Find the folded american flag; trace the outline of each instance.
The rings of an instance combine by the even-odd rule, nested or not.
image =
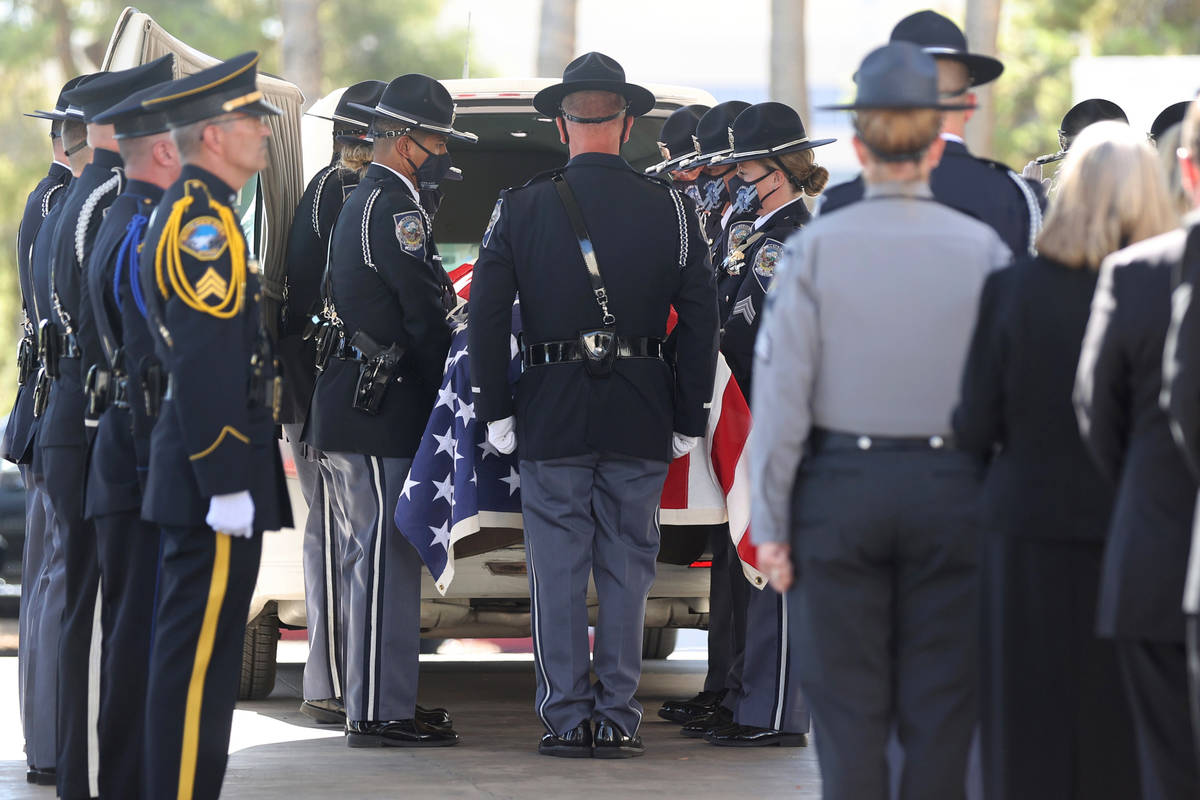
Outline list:
[[[443,595],[453,581],[455,543],[486,528],[522,528],[518,454],[501,455],[486,440],[486,426],[476,419],[473,408],[465,316],[456,326],[437,399],[393,517],[399,530],[414,545]],[[751,424],[748,407],[723,358],[719,358],[707,436],[696,449],[671,464],[663,493],[659,522],[671,525],[728,523],[748,581],[761,590],[767,583],[758,569],[749,534],[750,499],[746,448]],[[514,384],[521,372],[515,334],[520,330],[519,305],[514,305],[509,378]],[[463,299],[469,298],[470,264],[449,273]]]

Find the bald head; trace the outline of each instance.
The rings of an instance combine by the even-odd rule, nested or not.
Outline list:
[[[594,123],[573,122],[560,116],[556,122],[559,127],[561,140],[569,146],[571,156],[585,152],[619,154],[620,146],[628,140],[634,119],[625,112],[627,101],[621,95],[607,91],[590,90],[570,93],[563,98],[561,105],[563,112],[573,117],[585,119],[601,119],[612,117],[609,121]]]

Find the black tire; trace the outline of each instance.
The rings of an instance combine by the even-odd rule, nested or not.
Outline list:
[[[645,628],[643,634],[642,659],[665,659],[673,652],[676,646],[678,630],[674,628]]]
[[[277,658],[277,646],[280,637],[276,603],[272,601],[268,603],[262,612],[246,626],[242,666],[238,696],[240,700],[263,700],[273,691],[276,678]]]

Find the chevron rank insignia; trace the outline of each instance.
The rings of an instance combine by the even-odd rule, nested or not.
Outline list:
[[[777,240],[768,239],[755,255],[752,266],[754,273],[760,277],[769,279],[773,277],[778,262],[782,254],[783,244]]]
[[[753,222],[746,221],[735,223],[730,226],[728,235],[729,243],[729,249],[732,250],[741,247],[752,231],[753,227]]]
[[[181,230],[179,236],[180,250],[201,261],[212,261],[218,259],[226,250],[228,243],[223,226],[217,218],[210,216],[203,216],[190,220]]]
[[[419,253],[423,249],[425,235],[420,213],[416,211],[394,214],[395,232],[398,240],[404,250],[409,253]]]
[[[195,285],[195,291],[200,300],[206,300],[212,296],[219,301],[223,301],[228,293],[228,283],[213,267],[209,267]]]
[[[494,229],[500,217],[504,197],[500,197],[497,201],[482,239],[482,246],[487,247]]]
[[[753,325],[757,315],[753,302],[752,297],[748,296],[734,304],[732,312],[732,316],[741,316],[745,321],[747,325]]]

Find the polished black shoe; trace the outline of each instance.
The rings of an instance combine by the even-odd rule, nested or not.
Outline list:
[[[344,725],[346,721],[345,709],[342,701],[338,697],[318,700],[306,700],[301,704],[300,711],[315,722],[319,724],[330,725]]]
[[[452,725],[452,719],[447,709],[439,707],[435,708],[426,708],[418,704],[415,709],[415,718],[420,721],[428,725],[432,725],[438,727],[447,727]]]
[[[571,730],[561,736],[549,731],[542,736],[538,746],[538,752],[543,755],[570,758],[589,758],[593,756],[593,740],[591,726],[589,720],[584,720]]]
[[[718,706],[713,712],[682,727],[680,732],[684,736],[690,738],[702,738],[711,730],[722,728],[733,723],[733,712],[724,706]]]
[[[746,725],[739,725],[735,723],[725,727],[709,730],[704,736],[706,741],[717,746],[732,747],[761,747],[768,746],[791,747],[806,747],[808,742],[807,733],[793,733],[777,730]]]
[[[42,769],[29,767],[26,774],[27,783],[42,786],[56,786],[56,769]]]
[[[459,735],[448,727],[431,726],[417,719],[393,721],[366,721],[360,722],[348,721],[346,725],[347,746],[356,748],[377,747],[431,747],[452,746],[459,742]]]
[[[681,725],[685,725],[707,716],[717,709],[728,691],[723,689],[718,691],[702,691],[690,699],[676,699],[664,701],[658,712],[658,716],[664,719]]]
[[[640,736],[630,736],[625,734],[612,722],[605,718],[596,721],[593,742],[593,757],[613,759],[637,757],[644,755],[645,749]]]

